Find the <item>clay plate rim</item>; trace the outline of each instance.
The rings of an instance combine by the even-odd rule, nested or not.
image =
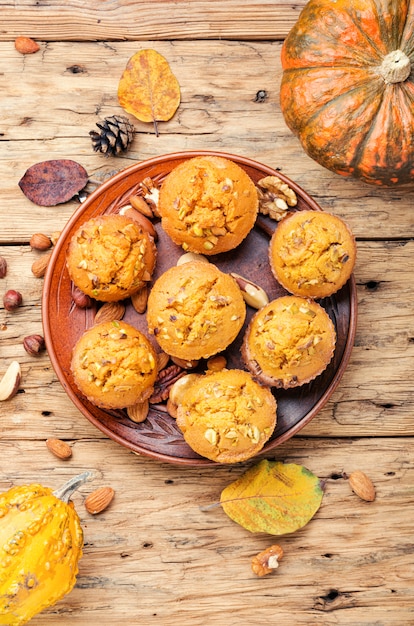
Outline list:
[[[167,172],[172,169],[172,165],[197,156],[220,156],[232,160],[248,171],[260,172],[260,176],[277,176],[294,190],[302,207],[320,211],[321,207],[296,183],[280,172],[253,159],[225,152],[204,150],[175,152],[148,159],[128,167],[114,175],[88,196],[87,200],[75,211],[65,226],[53,251],[45,277],[42,298],[42,317],[45,340],[50,360],[59,380],[72,402],[90,422],[111,439],[135,453],[165,462],[189,466],[213,466],[219,464],[197,455],[193,458],[174,456],[167,453],[147,448],[118,434],[92,413],[97,410],[79,396],[70,382],[55,348],[56,337],[52,325],[56,320],[59,310],[59,302],[55,311],[51,303],[51,294],[58,293],[66,271],[64,261],[65,249],[72,233],[77,228],[78,222],[91,205],[98,204],[94,215],[104,213],[107,206],[104,198],[115,187],[119,187],[118,193],[130,195],[131,178],[140,181],[161,166],[167,167]],[[343,338],[344,345],[340,361],[333,374],[325,391],[306,414],[284,432],[269,441],[255,458],[263,457],[296,434],[314,418],[327,402],[337,387],[346,369],[352,350],[355,338],[357,314],[357,300],[355,280],[353,274],[345,287],[350,294],[345,296],[348,308],[348,331]],[[261,226],[264,231],[271,229],[274,222],[267,226],[265,219]],[[72,345],[66,345],[65,349],[71,351]]]

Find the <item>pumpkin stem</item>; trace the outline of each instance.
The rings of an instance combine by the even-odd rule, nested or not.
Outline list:
[[[400,50],[395,50],[385,56],[381,65],[379,68],[379,72],[386,83],[392,84],[405,81],[409,76],[411,72],[411,63],[409,58],[405,53]]]
[[[95,476],[93,472],[88,471],[83,473],[72,478],[68,481],[60,488],[54,491],[53,494],[56,497],[62,500],[63,502],[68,503],[73,493],[82,485],[86,482],[92,481]]]

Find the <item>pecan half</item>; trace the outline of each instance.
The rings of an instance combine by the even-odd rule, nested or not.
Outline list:
[[[157,404],[167,400],[169,396],[170,390],[174,383],[180,378],[187,374],[186,370],[177,365],[174,364],[167,367],[160,371],[154,385],[154,391],[148,401],[152,404]]]

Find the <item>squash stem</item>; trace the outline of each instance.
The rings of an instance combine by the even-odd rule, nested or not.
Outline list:
[[[393,84],[405,81],[410,75],[411,71],[411,62],[409,57],[405,53],[400,50],[395,50],[385,56],[381,65],[379,71],[385,82],[389,84]]]
[[[54,496],[62,500],[63,502],[68,503],[73,493],[82,485],[86,482],[92,481],[94,477],[94,473],[88,471],[83,473],[72,478],[68,481],[61,487],[53,492]]]

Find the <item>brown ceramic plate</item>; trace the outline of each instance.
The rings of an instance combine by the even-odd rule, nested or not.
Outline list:
[[[241,165],[255,182],[266,175],[276,175],[291,186],[298,196],[298,209],[322,210],[317,203],[296,184],[278,171],[250,159],[225,153],[199,151],[176,153],[153,158],[125,169],[104,183],[90,195],[69,220],[56,245],[45,278],[42,305],[43,326],[49,356],[60,382],[73,402],[88,420],[109,437],[132,451],[163,461],[191,466],[214,465],[212,461],[200,457],[187,446],[174,420],[165,412],[151,408],[147,419],[141,423],[133,423],[123,411],[108,411],[97,408],[81,396],[74,384],[70,369],[71,352],[74,345],[83,332],[93,324],[95,309],[80,310],[72,302],[72,287],[65,264],[66,249],[74,232],[83,222],[97,215],[116,212],[129,202],[129,196],[137,191],[140,182],[146,177],[150,177],[159,184],[177,164],[195,156],[212,154],[226,157]],[[348,363],[355,335],[357,306],[355,282],[353,275],[346,285],[333,296],[320,301],[332,319],[337,331],[337,343],[334,357],[325,372],[311,383],[292,390],[275,390],[278,406],[278,420],[275,432],[262,451],[260,456],[268,454],[310,422],[325,404],[338,384]],[[237,273],[262,286],[271,299],[287,293],[273,278],[268,261],[268,242],[277,223],[261,215],[254,228],[242,244],[236,250],[209,258],[223,271]],[[158,257],[155,278],[176,262],[182,251],[163,232],[158,222]],[[240,353],[243,329],[238,338],[227,350],[228,367],[243,368]],[[127,300],[127,308],[124,320],[146,332],[146,315],[138,315]],[[255,311],[248,306],[246,325]]]

